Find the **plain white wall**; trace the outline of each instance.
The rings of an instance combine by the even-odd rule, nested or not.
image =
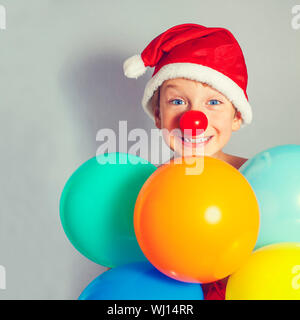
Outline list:
[[[1,157],[0,258],[0,264],[6,269],[6,290],[0,290],[0,299],[76,299],[89,282],[106,269],[88,260],[75,250],[65,236],[60,224],[58,207],[60,194],[67,179],[78,166],[95,154],[99,144],[96,140],[96,132],[102,128],[118,129],[118,120],[128,120],[128,130],[135,128],[154,129],[152,122],[143,111],[140,102],[145,84],[152,74],[152,70],[137,80],[124,78],[122,66],[123,61],[130,56],[141,52],[153,38],[173,25],[190,22],[211,26],[221,26],[230,29],[238,40],[245,55],[249,76],[248,92],[254,115],[253,124],[234,134],[225,151],[245,157],[251,157],[262,150],[280,144],[299,143],[300,33],[291,27],[293,1],[188,0],[143,1],[139,0],[116,1],[76,0],[0,0],[0,4],[5,6],[7,15],[7,29],[0,31],[0,108]]]

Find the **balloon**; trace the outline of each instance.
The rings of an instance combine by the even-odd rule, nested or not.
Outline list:
[[[240,172],[245,176],[251,185],[257,197],[260,209],[261,217],[261,224],[256,249],[272,243],[289,242],[300,242],[300,145],[284,145],[269,149],[258,154],[248,161],[240,168]]]
[[[203,300],[203,292],[200,284],[188,284],[174,280],[166,276],[153,267],[150,263],[145,261],[146,262],[140,262],[132,263],[116,267],[105,272],[92,281],[80,295],[79,300]]]
[[[234,272],[251,253],[257,239],[259,224],[259,210],[255,195],[249,184],[242,174],[232,166],[220,160],[205,156],[206,157],[193,158],[204,162],[204,168],[201,174],[187,174],[187,169],[191,169],[191,157],[185,157],[181,164],[174,160],[158,168],[144,184],[137,198],[134,215],[134,227],[138,242],[143,252],[150,262],[160,271],[170,277],[181,281],[199,283],[208,283],[224,278]]]
[[[107,153],[90,159],[79,167],[68,180],[63,190],[60,201],[60,217],[63,228],[70,241],[76,249],[89,259],[104,266],[113,267],[125,263],[146,260],[136,240],[133,224],[133,215],[136,198],[142,186],[148,177],[155,171],[156,167],[145,160],[133,155],[122,153]]]
[[[300,300],[300,243],[280,243],[266,246],[256,250],[242,267],[235,273],[229,277],[226,289],[226,300]]]

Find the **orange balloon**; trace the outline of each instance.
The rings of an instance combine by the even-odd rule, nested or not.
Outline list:
[[[196,283],[206,283],[213,282],[226,277],[236,271],[240,266],[250,255],[255,245],[258,236],[259,226],[259,208],[254,192],[246,179],[237,169],[223,161],[210,157],[198,157],[176,158],[160,167],[151,175],[143,186],[136,201],[134,213],[134,226],[137,239],[142,251],[150,262],[159,270],[166,275],[180,281]],[[202,173],[199,164],[204,164]],[[191,164],[191,159],[198,162]]]

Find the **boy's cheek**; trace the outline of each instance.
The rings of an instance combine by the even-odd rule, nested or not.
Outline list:
[[[208,127],[206,131],[212,133],[211,131],[214,131],[219,133],[220,134],[230,135],[232,131],[232,120],[227,113],[219,113],[221,114],[217,114],[211,115],[212,114],[207,114],[208,123]],[[161,115],[160,119],[161,129],[168,129],[169,131],[180,128],[179,124],[180,122],[180,117],[181,117],[183,113],[181,112],[173,112],[169,110],[168,111],[164,110],[161,110]]]
[[[162,124],[162,128],[165,128],[170,130],[174,129],[179,128],[180,118],[181,115],[179,114],[171,114],[165,115],[167,114],[162,114],[161,120]]]
[[[220,131],[231,131],[232,124],[232,120],[227,116],[216,116],[213,118],[208,118],[208,124],[214,127]]]

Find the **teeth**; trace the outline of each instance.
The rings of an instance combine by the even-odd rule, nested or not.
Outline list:
[[[189,138],[183,138],[185,142],[196,143],[202,143],[210,139],[212,137],[206,137],[204,138],[193,139]]]

